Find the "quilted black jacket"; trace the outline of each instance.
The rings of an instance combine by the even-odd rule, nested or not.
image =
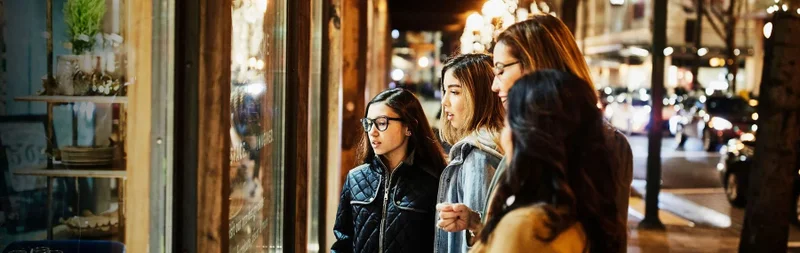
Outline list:
[[[372,163],[359,166],[349,172],[342,191],[334,229],[336,241],[331,248],[332,252],[383,252],[387,253],[402,252],[432,252],[435,228],[434,217],[439,176],[434,171],[415,166],[412,159],[408,159],[402,163],[390,174],[379,158]]]

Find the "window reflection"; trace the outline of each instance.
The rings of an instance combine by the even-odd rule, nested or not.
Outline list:
[[[282,97],[283,71],[282,59],[275,57],[283,55],[283,43],[275,33],[285,29],[285,4],[281,1],[255,0],[234,0],[232,11],[232,30],[231,69],[232,73],[231,88],[231,110],[232,124],[230,132],[232,146],[230,173],[231,187],[229,215],[229,233],[230,245],[229,252],[262,252],[276,248],[280,243],[282,226],[279,215],[282,208],[282,199],[279,194],[282,186],[282,170],[279,162],[280,150],[272,147],[280,147],[277,132],[282,122],[280,103]]]

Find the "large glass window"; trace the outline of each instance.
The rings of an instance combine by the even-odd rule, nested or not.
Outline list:
[[[126,0],[68,0],[16,1],[0,0],[0,33],[1,66],[0,109],[0,251],[22,250],[28,253],[37,248],[55,253],[77,248],[84,252],[114,252],[123,246],[127,224],[138,221],[127,220],[124,211],[128,172],[126,164],[129,155],[127,141],[140,136],[129,136],[128,112],[137,109],[128,103],[128,91],[136,73],[129,72],[128,59],[135,50],[130,42],[134,36],[126,28],[127,7]],[[151,62],[140,62],[142,66],[149,66]]]
[[[232,144],[230,174],[231,193],[229,197],[230,252],[252,252],[279,251],[282,244],[284,221],[281,220],[284,200],[283,193],[283,184],[284,172],[282,161],[282,150],[284,117],[283,108],[286,65],[285,61],[286,1],[250,0],[234,0],[232,10],[232,58],[231,109],[232,123],[230,134]]]

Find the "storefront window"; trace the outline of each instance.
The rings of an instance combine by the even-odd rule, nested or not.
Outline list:
[[[279,251],[282,244],[284,221],[281,220],[284,200],[283,191],[282,138],[284,113],[282,107],[284,99],[285,74],[286,70],[285,57],[286,6],[284,1],[252,0],[234,0],[232,10],[232,65],[231,104],[232,124],[230,134],[232,144],[230,173],[231,187],[229,214],[229,252],[252,252]]]
[[[124,211],[127,171],[126,160],[129,154],[126,141],[139,136],[128,136],[128,112],[136,109],[128,104],[128,85],[134,83],[128,67],[130,31],[126,31],[127,0],[70,0],[16,1],[0,0],[0,23],[2,58],[0,89],[4,106],[0,107],[0,252],[22,250],[29,253],[37,247],[44,252],[61,252],[67,249],[79,249],[83,252],[116,252],[124,247],[126,223],[135,222],[126,219]]]

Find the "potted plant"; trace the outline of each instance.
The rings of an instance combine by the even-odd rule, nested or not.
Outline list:
[[[79,55],[90,52],[96,43],[93,39],[100,31],[103,17],[106,11],[105,0],[67,0],[64,10],[65,21],[68,27],[68,33],[72,47],[73,54]]]
[[[69,42],[64,45],[72,51],[73,55],[64,55],[58,56],[57,62],[57,80],[59,93],[65,95],[84,95],[90,91],[91,85],[88,81],[80,78],[82,76],[92,75],[99,61],[98,58],[91,55],[92,50],[96,44],[95,38],[100,32],[102,21],[106,11],[105,0],[67,0],[63,8],[65,22],[67,26],[67,32]]]

